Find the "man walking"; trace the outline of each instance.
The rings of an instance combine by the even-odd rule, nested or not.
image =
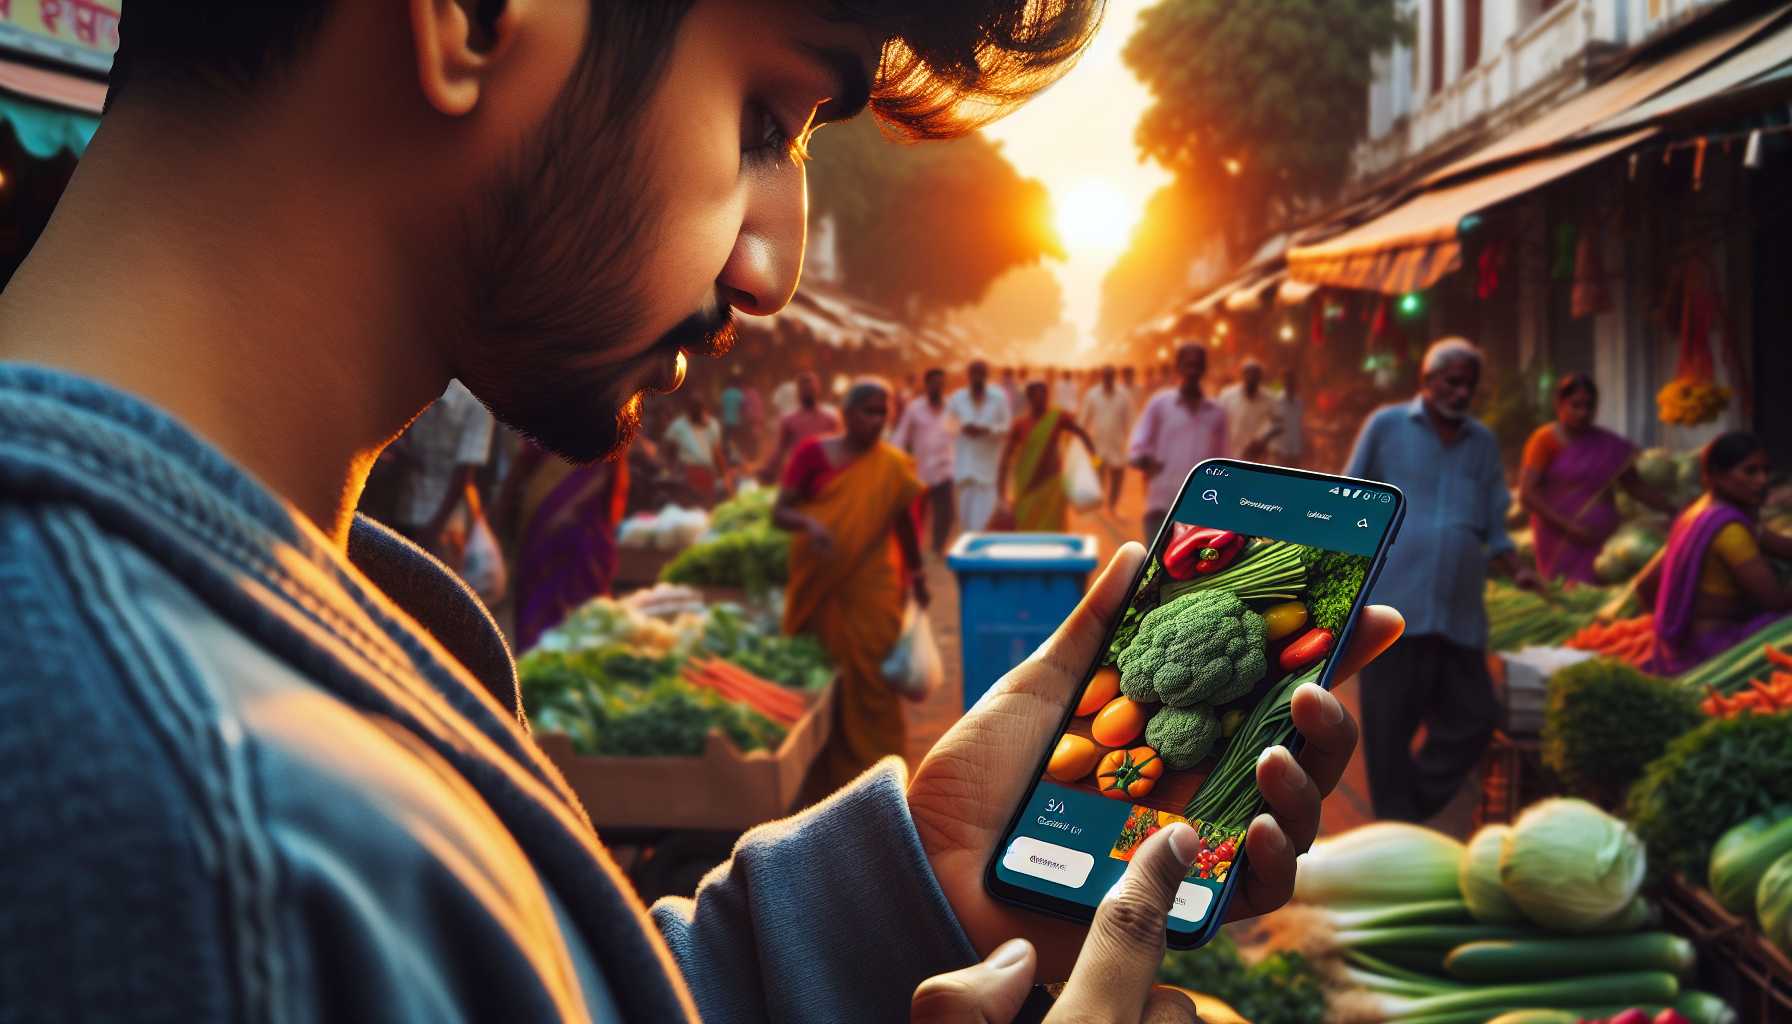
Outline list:
[[[1410,401],[1381,408],[1365,421],[1346,470],[1348,475],[1392,483],[1405,491],[1408,513],[1374,589],[1374,599],[1395,604],[1407,618],[1407,632],[1375,667],[1364,671],[1361,693],[1366,764],[1376,817],[1417,822],[1431,818],[1449,804],[1479,760],[1496,724],[1498,710],[1486,664],[1487,626],[1483,590],[1490,562],[1525,586],[1535,585],[1533,571],[1518,560],[1504,524],[1509,498],[1495,435],[1468,414],[1482,371],[1482,351],[1464,339],[1452,337],[1435,342],[1424,356],[1419,394]],[[1427,738],[1416,758],[1409,751],[1419,725],[1424,724]]]
[[[1298,394],[1298,379],[1296,371],[1291,367],[1284,371],[1282,382],[1282,393],[1275,401],[1275,424],[1268,438],[1268,453],[1272,462],[1280,466],[1297,467],[1305,451],[1304,436],[1304,405]]]
[[[1262,458],[1267,449],[1269,436],[1277,425],[1275,400],[1262,388],[1263,365],[1254,358],[1248,358],[1242,363],[1240,380],[1222,390],[1215,400],[1226,412],[1228,420],[1228,435],[1240,458],[1256,461]]]
[[[1011,412],[1006,395],[988,385],[989,367],[983,360],[975,360],[968,366],[968,385],[957,390],[947,400],[947,411],[958,424],[959,435],[955,446],[953,482],[959,525],[966,531],[980,531],[987,527],[997,504],[1000,457],[1011,425]]]
[[[926,490],[922,496],[919,506],[931,522],[932,550],[937,554],[943,552],[954,519],[952,478],[954,466],[953,446],[944,393],[945,372],[940,367],[926,369],[923,379],[923,393],[907,403],[891,438],[892,443],[909,453],[915,460],[917,474]]]
[[[787,455],[801,442],[815,436],[825,436],[838,433],[843,429],[840,416],[831,406],[820,401],[820,382],[817,374],[811,371],[803,371],[795,379],[796,407],[780,419],[777,444],[773,455],[761,469],[760,476],[762,484],[771,485],[779,479]]]
[[[719,487],[725,486],[729,473],[724,451],[722,427],[716,418],[708,414],[707,405],[701,397],[693,392],[685,400],[680,415],[671,422],[664,437],[665,447],[700,505],[706,508],[715,503]]]
[[[1155,538],[1173,506],[1187,473],[1201,460],[1226,456],[1229,452],[1227,418],[1221,407],[1205,399],[1200,385],[1206,369],[1206,349],[1198,343],[1185,343],[1177,349],[1175,366],[1180,378],[1179,387],[1160,390],[1148,401],[1132,433],[1129,449],[1131,464],[1145,475],[1147,489],[1143,539],[1148,544]]]
[[[1100,382],[1089,390],[1082,403],[1079,420],[1092,439],[1093,447],[1092,455],[1097,459],[1107,495],[1107,510],[1111,515],[1115,510],[1125,477],[1127,444],[1134,417],[1133,398],[1127,389],[1118,384],[1116,369],[1111,363],[1101,368]]]

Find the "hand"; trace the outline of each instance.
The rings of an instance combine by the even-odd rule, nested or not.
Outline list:
[[[1584,546],[1595,547],[1602,545],[1605,539],[1602,535],[1595,531],[1584,527],[1576,523],[1567,523],[1565,530],[1573,540]]]
[[[1513,575],[1513,582],[1519,589],[1531,591],[1540,591],[1542,587],[1542,581],[1533,567],[1521,563],[1514,568]]]
[[[1071,616],[1039,650],[999,681],[979,704],[952,727],[927,756],[909,786],[908,801],[922,844],[941,887],[975,948],[985,954],[1016,934],[1032,938],[1041,953],[1045,978],[1065,978],[1086,928],[997,902],[983,889],[982,874],[1017,803],[1034,780],[1033,770],[1106,633],[1107,622],[1119,612],[1145,549],[1131,542],[1121,548]],[[1231,918],[1259,915],[1280,906],[1291,896],[1297,851],[1306,849],[1318,831],[1320,798],[1335,786],[1356,744],[1357,728],[1335,697],[1310,684],[1298,690],[1290,710],[1305,743],[1297,760],[1278,748],[1258,762],[1257,780],[1271,811],[1252,822],[1245,839],[1251,867],[1231,907]],[[1392,608],[1372,605],[1363,612],[1351,646],[1340,656],[1339,679],[1355,673],[1398,638],[1404,622]]]
[[[1134,466],[1142,471],[1147,478],[1158,476],[1162,471],[1165,464],[1148,456],[1142,456],[1133,461]]]
[[[990,433],[988,428],[978,424],[968,423],[961,426],[961,433],[965,436],[973,438],[978,438],[986,436]]]
[[[1046,1018],[1046,1022],[1095,1021],[1199,1024],[1193,1003],[1177,990],[1152,984],[1164,954],[1168,910],[1197,850],[1194,829],[1178,823],[1145,840],[1129,863],[1117,888],[1099,907],[1070,977]],[[1011,1020],[1026,998],[1034,973],[1037,955],[1027,941],[1015,938],[999,947],[981,964],[926,980],[917,989],[911,1003],[911,1024],[945,1024],[949,1022],[1005,1022]]]
[[[819,522],[810,519],[806,531],[814,549],[812,553],[823,558],[830,556],[834,552],[835,546],[834,540],[829,530]]]

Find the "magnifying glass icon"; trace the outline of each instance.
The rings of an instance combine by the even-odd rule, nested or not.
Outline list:
[[[1213,503],[1218,504],[1218,492],[1214,489],[1207,489],[1202,494],[1202,500],[1208,501]]]

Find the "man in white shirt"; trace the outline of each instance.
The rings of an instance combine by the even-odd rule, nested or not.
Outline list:
[[[959,424],[959,434],[955,447],[953,479],[959,524],[967,531],[979,531],[986,528],[995,509],[998,495],[997,486],[1000,458],[1011,423],[1011,412],[1006,396],[999,390],[988,386],[989,367],[985,361],[975,360],[968,367],[968,386],[955,391],[947,401],[946,410]]]
[[[914,457],[918,476],[927,489],[921,500],[926,516],[931,519],[932,550],[937,554],[942,553],[953,522],[953,483],[954,463],[953,440],[944,393],[945,372],[935,366],[924,373],[922,394],[906,403],[890,441]]]
[[[668,427],[664,439],[672,457],[683,471],[687,482],[701,504],[707,506],[715,500],[717,485],[727,477],[727,468],[722,445],[722,433],[719,421],[708,414],[704,401],[693,393],[686,401],[684,410]]]
[[[1223,389],[1215,400],[1227,414],[1229,438],[1242,459],[1260,460],[1267,449],[1268,437],[1279,424],[1279,403],[1262,388],[1263,366],[1253,358],[1246,359],[1241,368],[1241,380]]]
[[[1100,383],[1090,388],[1076,417],[1093,439],[1096,449],[1092,454],[1098,459],[1100,472],[1106,486],[1108,512],[1114,513],[1123,483],[1127,464],[1127,447],[1135,413],[1133,394],[1117,382],[1116,368],[1112,364],[1102,367]]]
[[[1080,389],[1076,379],[1076,371],[1069,368],[1060,368],[1052,395],[1053,404],[1074,416],[1078,409],[1080,401]]]
[[[1277,403],[1277,426],[1269,440],[1269,454],[1274,463],[1285,466],[1297,466],[1304,452],[1303,404],[1298,396],[1296,373],[1291,367],[1284,372],[1282,394]]]
[[[491,412],[458,380],[452,380],[443,394],[415,420],[396,444],[404,445],[398,461],[403,468],[396,528],[450,566],[459,569],[461,552],[453,549],[446,532],[449,520],[490,456],[495,425]]]

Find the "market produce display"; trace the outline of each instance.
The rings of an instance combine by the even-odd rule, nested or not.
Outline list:
[[[1571,790],[1609,804],[1616,804],[1648,763],[1660,755],[1668,744],[1703,721],[1695,696],[1667,680],[1645,674],[1623,662],[1607,658],[1595,658],[1561,669],[1550,678],[1541,739],[1543,761]]]
[[[1666,871],[1680,871],[1696,883],[1704,880],[1713,844],[1731,827],[1792,800],[1792,714],[1784,713],[1709,720],[1671,742],[1661,756],[1650,763],[1630,792],[1625,815],[1648,848],[1651,863]]]
[[[1594,622],[1582,627],[1563,643],[1564,647],[1591,652],[1635,666],[1640,666],[1651,656],[1654,643],[1653,614],[1645,614],[1607,623]]]
[[[1466,845],[1420,826],[1378,822],[1321,840],[1300,859],[1294,903],[1242,928],[1247,957],[1294,953],[1317,974],[1330,1021],[1476,1024],[1494,1019],[1536,1023],[1609,1019],[1632,1009],[1646,1012],[1645,1024],[1669,1009],[1690,1024],[1734,1024],[1737,1015],[1717,997],[1685,987],[1697,954],[1685,938],[1655,929],[1653,911],[1639,894],[1646,854],[1625,824],[1583,801],[1559,798],[1532,806],[1511,826],[1488,826]]]
[[[1246,962],[1236,942],[1223,932],[1211,942],[1196,950],[1167,952],[1158,974],[1159,983],[1173,985],[1220,999],[1253,1024],[1322,1024],[1326,1017],[1327,1004],[1320,976],[1304,957],[1292,952],[1271,952]]]
[[[1783,656],[1792,650],[1792,615],[1771,623],[1730,649],[1676,677],[1682,685],[1701,695],[1714,691],[1721,694],[1731,694],[1749,685],[1751,680],[1767,680],[1776,671],[1785,671]]]
[[[1597,612],[1612,599],[1613,592],[1605,588],[1580,585],[1545,584],[1540,591],[1527,591],[1503,580],[1490,579],[1485,586],[1484,596],[1489,628],[1488,650],[1513,651],[1530,646],[1559,646],[1578,630],[1592,622]]]
[[[755,488],[719,504],[708,517],[708,529],[701,538],[679,552],[661,572],[662,581],[681,584],[735,588],[756,594],[785,585],[789,578],[789,535],[771,525],[770,514],[776,491]]]
[[[703,752],[710,731],[719,731],[743,751],[776,748],[813,699],[804,692],[825,684],[832,673],[820,649],[804,639],[781,637],[769,621],[757,620],[733,606],[719,605],[705,611],[695,592],[675,587],[659,587],[623,601],[600,597],[577,610],[517,663],[525,710],[538,730],[567,734],[578,754],[634,757],[696,756]]]

